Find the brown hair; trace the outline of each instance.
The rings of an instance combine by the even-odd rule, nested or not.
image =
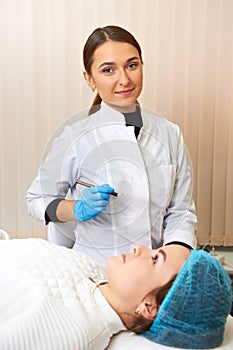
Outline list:
[[[163,286],[154,290],[149,294],[153,293],[155,297],[158,309],[162,303],[164,299],[171,287],[176,277],[175,275],[169,282],[168,282]],[[142,316],[139,316],[136,320],[134,326],[129,329],[137,334],[144,332],[149,329],[153,322],[153,321],[147,319]]]
[[[141,62],[142,62],[142,54],[140,46],[132,34],[126,30],[118,26],[110,25],[104,27],[95,29],[92,33],[88,38],[84,46],[83,53],[83,61],[86,72],[91,76],[91,69],[93,62],[93,58],[95,51],[98,47],[104,43],[109,40],[120,42],[128,43],[134,46],[138,51]],[[89,114],[91,114],[98,110],[100,104],[102,100],[98,93],[97,94],[92,104]]]

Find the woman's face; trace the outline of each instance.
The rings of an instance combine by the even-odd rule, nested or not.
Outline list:
[[[138,298],[142,298],[156,288],[161,287],[171,280],[180,270],[182,266],[190,254],[190,250],[180,245],[175,245],[164,246],[155,250],[150,249],[140,245],[135,246],[132,253],[109,258],[107,262],[108,284],[113,291],[125,299]]]
[[[138,51],[133,45],[126,43],[108,40],[97,48],[93,57],[93,63],[91,67],[91,76],[84,72],[84,76],[88,84],[92,90],[96,89],[102,99],[106,103],[120,105],[135,104],[139,95],[140,95],[142,88],[143,73],[142,72],[142,63]]]

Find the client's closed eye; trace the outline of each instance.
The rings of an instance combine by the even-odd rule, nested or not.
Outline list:
[[[153,257],[152,258],[152,262],[155,263],[158,261],[158,254],[157,254]]]

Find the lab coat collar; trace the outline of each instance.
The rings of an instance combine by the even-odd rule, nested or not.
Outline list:
[[[100,117],[100,121],[106,123],[104,122],[124,124],[125,126],[125,120],[124,115],[120,112],[116,110],[105,103],[103,102],[102,101],[100,110],[96,112],[96,117],[97,115],[99,119]]]

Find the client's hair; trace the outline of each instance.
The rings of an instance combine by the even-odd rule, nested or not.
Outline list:
[[[161,287],[154,290],[149,294],[154,294],[156,301],[158,309],[159,307],[162,303],[164,299],[171,287],[176,277],[175,275],[171,280]],[[129,329],[137,334],[143,333],[144,332],[149,329],[153,322],[151,320],[144,318],[141,314],[137,319],[133,327]]]

